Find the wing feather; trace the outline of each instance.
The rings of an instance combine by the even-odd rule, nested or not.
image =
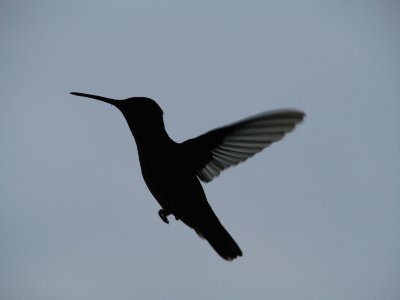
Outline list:
[[[224,170],[230,167],[238,164],[253,156],[275,142],[279,141],[288,133],[294,130],[295,126],[301,122],[304,118],[305,114],[301,111],[289,109],[266,112],[243,120],[227,126],[210,131],[196,138],[184,142],[185,148],[191,155],[198,177],[203,181],[208,182],[217,176]]]

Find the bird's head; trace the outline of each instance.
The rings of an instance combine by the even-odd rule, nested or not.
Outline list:
[[[122,100],[117,100],[100,96],[82,93],[76,92],[72,92],[71,94],[76,96],[80,96],[95,99],[110,104],[118,108],[124,115],[127,120],[135,120],[135,122],[142,122],[150,121],[156,119],[162,118],[163,112],[159,105],[153,100],[149,98],[145,97],[133,97]]]

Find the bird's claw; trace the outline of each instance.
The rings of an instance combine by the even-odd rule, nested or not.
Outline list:
[[[163,221],[167,224],[169,224],[169,221],[166,215],[164,210],[160,209],[158,212],[159,215],[162,220]]]

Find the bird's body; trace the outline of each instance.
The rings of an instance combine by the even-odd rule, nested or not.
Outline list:
[[[284,110],[277,112],[267,113],[253,117],[229,126],[223,127],[182,143],[176,143],[169,137],[165,129],[163,119],[163,112],[154,100],[142,97],[131,98],[124,100],[115,100],[93,95],[78,93],[71,94],[97,99],[115,105],[123,114],[129,126],[136,141],[142,174],[148,188],[161,207],[159,214],[163,221],[168,223],[167,216],[171,214],[196,231],[201,237],[205,238],[221,257],[230,260],[242,255],[242,251],[217,218],[209,204],[199,179],[208,182],[218,175],[222,170],[245,160],[275,141],[279,140],[287,132],[294,128],[295,124],[303,119],[304,113],[293,110]]]

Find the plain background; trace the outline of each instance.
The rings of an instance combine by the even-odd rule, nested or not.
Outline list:
[[[6,300],[139,299],[400,299],[400,254],[400,101],[400,5],[397,1],[117,1],[0,1],[0,152],[0,298]],[[163,223],[157,215],[158,205],[147,189],[141,177],[135,143],[120,112],[109,105],[69,95],[72,90],[117,98],[144,96],[154,98],[164,110],[166,128],[172,138],[182,141],[214,128],[269,109],[298,108],[307,113],[306,121],[283,140],[243,164],[224,172],[211,183],[204,186],[209,201],[222,222],[242,248],[244,256],[230,263],[223,261],[208,244],[180,222]]]

